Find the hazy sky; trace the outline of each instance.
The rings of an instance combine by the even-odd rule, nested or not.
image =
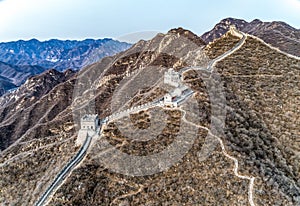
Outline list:
[[[242,18],[248,21],[258,18],[265,21],[279,20],[284,21],[296,28],[300,28],[300,0],[193,0],[0,0],[0,42],[7,41],[36,38],[40,40],[45,40],[53,38],[68,39],[99,38],[108,37],[119,38],[117,37],[138,38],[142,36],[152,35],[154,31],[165,32],[172,28],[181,26],[194,32],[200,35],[211,28],[222,19],[228,17]]]

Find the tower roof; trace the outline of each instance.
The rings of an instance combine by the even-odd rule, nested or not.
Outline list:
[[[98,118],[98,115],[96,114],[91,115],[93,114],[86,114],[80,119],[83,121],[93,121]]]

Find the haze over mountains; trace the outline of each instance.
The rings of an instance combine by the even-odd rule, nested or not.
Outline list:
[[[4,94],[7,90],[13,89],[25,82],[28,77],[38,74],[42,73],[46,69],[40,66],[20,65],[21,66],[12,65],[2,62],[0,62],[0,95]]]
[[[69,69],[77,70],[95,62],[106,56],[112,55],[129,48],[131,44],[120,42],[108,38],[99,40],[87,39],[82,41],[70,40],[65,41],[54,39],[42,42],[36,39],[32,39],[27,41],[21,40],[13,42],[0,43],[0,96],[8,90],[14,89],[24,83],[27,78],[33,75],[39,74],[48,69],[53,68],[62,71]],[[294,28],[283,22],[276,21],[272,22],[263,22],[257,19],[247,22],[241,19],[227,18],[222,20],[210,31],[205,33],[200,37],[207,43],[209,43],[225,34],[229,29],[229,25],[235,25],[239,30],[256,36],[260,38],[283,51],[287,52],[293,55],[300,56],[300,30]]]
[[[251,23],[230,18],[223,20],[210,31],[201,37],[183,28],[171,29],[167,34],[160,34],[148,41],[139,41],[127,50],[112,56],[104,57],[99,61],[76,72],[69,70],[62,72],[52,69],[30,78],[15,91],[0,97],[0,189],[0,203],[4,205],[33,205],[52,182],[54,178],[79,149],[75,144],[77,135],[78,119],[74,118],[74,103],[85,105],[79,110],[84,113],[90,112],[90,105],[95,104],[95,111],[102,118],[112,113],[111,106],[114,93],[122,81],[129,79],[133,84],[143,81],[134,74],[145,75],[155,68],[157,72],[163,74],[170,66],[176,70],[192,67],[201,67],[204,72],[190,70],[183,75],[184,82],[197,93],[191,97],[198,103],[199,121],[194,123],[210,129],[211,118],[221,122],[221,117],[213,114],[212,97],[208,87],[214,87],[214,82],[223,84],[226,103],[226,117],[224,121],[224,134],[221,138],[228,153],[238,159],[241,174],[255,177],[253,192],[254,205],[264,206],[283,205],[292,206],[300,204],[299,110],[300,106],[299,100],[300,60],[281,53],[258,39],[248,36],[237,50],[214,64],[214,72],[205,71],[210,62],[236,47],[244,39],[228,31],[230,24],[234,24],[239,29],[260,35],[267,40],[274,34],[274,40],[271,44],[295,55],[298,47],[289,47],[292,41],[297,40],[297,31],[283,23],[259,23],[257,20]],[[200,161],[198,156],[208,134],[207,130],[198,128],[197,138],[189,151],[182,160],[166,171],[147,176],[135,177],[115,173],[107,169],[100,159],[109,154],[108,148],[103,147],[101,139],[95,140],[83,162],[76,168],[51,198],[49,205],[225,205],[239,206],[249,204],[249,181],[233,175],[234,162],[223,154],[219,144],[206,160]],[[166,127],[158,137],[148,142],[141,142],[125,138],[114,122],[110,122],[103,130],[103,138],[123,153],[143,156],[162,151],[175,141],[183,122],[183,112],[177,108],[161,108],[169,117],[165,120]],[[134,93],[124,105],[139,105],[160,97],[165,93],[159,89],[161,78],[154,83]],[[147,128],[152,114],[150,109],[129,116],[136,128]],[[74,100],[74,91],[79,79],[85,80],[77,88],[84,94]],[[279,28],[282,34],[294,33],[287,36],[277,35]],[[212,82],[208,85],[204,80],[211,78]],[[188,114],[187,118],[192,121],[192,114]],[[124,123],[123,128],[133,127]],[[217,79],[212,73],[219,74]],[[92,93],[89,88],[96,88]],[[186,138],[190,138],[187,131]]]
[[[25,41],[21,40],[13,42],[0,43],[0,84],[1,90],[0,94],[4,93],[5,91],[21,85],[29,77],[41,73],[46,70],[53,68],[59,71],[63,71],[67,69],[77,70],[95,62],[106,56],[110,56],[127,49],[132,45],[130,44],[110,39],[100,39],[96,40],[92,39],[87,39],[82,41],[70,40],[57,40],[55,39],[41,42],[35,39]]]
[[[107,39],[88,39],[80,41],[72,40],[60,40],[54,39],[41,42],[36,39],[32,39],[27,41],[20,40],[15,42],[0,43],[0,61],[13,65],[37,65],[48,69],[53,68],[59,71],[63,71],[69,69],[77,70],[83,67],[93,63],[106,56],[109,56],[129,48],[130,44],[106,38]]]

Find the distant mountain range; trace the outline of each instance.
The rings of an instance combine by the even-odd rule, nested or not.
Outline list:
[[[32,39],[27,41],[21,40],[13,42],[0,43],[0,95],[11,89],[18,87],[30,76],[39,74],[46,70],[54,68],[59,71],[63,71],[67,69],[77,70],[98,61],[105,56],[110,56],[129,48],[132,44],[116,41],[108,38],[95,40],[93,39],[87,39],[82,41],[70,40],[60,40],[54,39],[41,42],[36,39]],[[230,25],[235,25],[237,29],[244,32],[258,37],[262,39],[266,42],[284,51],[293,55],[300,56],[300,31],[283,22],[278,21],[268,22],[263,22],[257,19],[250,22],[241,19],[227,18],[222,20],[211,30],[203,34],[197,41],[204,43],[209,43],[219,38],[229,30]]]
[[[26,81],[27,78],[34,75],[39,74],[46,70],[46,69],[40,66],[20,65],[21,66],[12,65],[2,62],[0,62],[0,95],[4,94],[7,91],[15,88],[19,86]]]
[[[258,37],[262,39],[266,42],[278,48],[283,51],[284,51],[293,55],[300,56],[300,29],[296,29],[284,22],[279,21],[267,22],[263,22],[260,20],[256,19],[250,22],[240,19],[231,18],[227,18],[222,20],[211,30],[203,34],[201,37],[206,43],[211,42],[216,39],[219,38],[226,33],[229,29],[230,25],[235,25],[237,29],[245,33],[251,34]]]
[[[83,67],[96,62],[106,56],[110,56],[127,49],[131,46],[131,44],[106,38],[97,40],[91,39],[87,39],[82,41],[70,40],[57,40],[55,39],[42,42],[35,39],[27,41],[20,40],[14,42],[0,43],[0,96],[6,91],[21,85],[29,77],[33,75],[39,74],[48,69],[53,68],[59,71],[63,71],[67,69],[77,70]]]
[[[48,69],[53,68],[59,71],[70,69],[76,70],[93,63],[106,56],[109,56],[127,49],[132,45],[127,43],[106,38],[97,40],[91,39],[87,39],[82,41],[70,40],[60,40],[54,39],[41,42],[36,39],[32,39],[28,41],[19,40],[14,42],[0,43],[0,61],[13,65],[37,65]]]
[[[0,76],[0,95],[4,94],[6,91],[16,88],[16,85],[12,84],[10,79]]]

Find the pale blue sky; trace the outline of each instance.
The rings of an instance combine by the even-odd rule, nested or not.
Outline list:
[[[264,21],[281,20],[299,29],[300,27],[300,0],[294,0],[205,0],[101,0],[0,0],[0,42],[7,41],[36,38],[40,40],[45,40],[53,38],[66,39],[73,39],[96,38],[110,37],[117,38],[129,34],[136,33],[128,36],[146,36],[153,31],[165,32],[172,28],[181,26],[194,32],[199,35],[210,29],[223,18],[229,17],[242,18],[248,21],[258,18]]]

